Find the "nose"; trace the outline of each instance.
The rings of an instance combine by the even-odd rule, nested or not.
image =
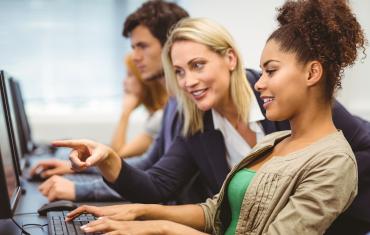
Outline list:
[[[141,60],[142,58],[142,54],[139,49],[135,48],[134,48],[132,52],[132,60],[135,62],[137,62]]]
[[[190,88],[194,87],[199,83],[198,79],[195,78],[195,76],[187,73],[186,73],[181,77],[183,78],[178,79],[178,83],[181,88],[182,86],[182,89],[186,90]]]
[[[184,83],[186,84],[184,84],[186,88],[190,88],[195,86],[199,83],[198,79],[191,73],[188,73],[184,78]]]
[[[256,83],[255,82],[254,89],[257,91],[261,93],[261,91],[263,91],[266,87],[266,81],[265,76],[262,72],[262,74]]]

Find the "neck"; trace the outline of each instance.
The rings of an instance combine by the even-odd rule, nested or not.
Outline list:
[[[305,139],[308,141],[314,141],[336,131],[336,128],[332,120],[332,115],[331,106],[327,104],[324,104],[319,106],[315,105],[306,105],[303,112],[290,119],[290,124],[292,132],[291,139]]]
[[[230,123],[236,123],[239,115],[238,114],[236,107],[233,102],[232,103],[230,99],[230,102],[226,102],[221,106],[215,107],[214,110],[218,112],[221,116],[225,117]]]

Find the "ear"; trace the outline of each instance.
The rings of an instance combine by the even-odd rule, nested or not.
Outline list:
[[[231,49],[228,49],[225,55],[225,57],[229,70],[232,71],[236,68],[237,62],[237,58],[236,54],[234,50],[230,48]]]
[[[308,63],[306,69],[307,67],[307,73],[306,84],[309,86],[314,86],[318,84],[322,79],[323,75],[323,69],[322,65],[319,61],[315,60]]]

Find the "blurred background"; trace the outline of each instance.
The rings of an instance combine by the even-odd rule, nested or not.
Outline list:
[[[126,17],[145,1],[139,0],[0,0],[0,68],[6,71],[20,81],[24,95],[28,116],[31,122],[34,139],[39,142],[46,142],[59,138],[88,138],[103,142],[109,143],[120,114],[122,99],[122,82],[125,72],[122,59],[130,50],[130,42],[121,35],[123,23]],[[244,57],[245,67],[259,69],[259,57],[268,36],[276,26],[275,20],[276,8],[282,4],[282,0],[248,1],[244,0],[215,1],[211,0],[180,0],[174,1],[185,8],[192,16],[210,18],[224,25],[235,38]],[[343,88],[338,94],[338,99],[353,113],[370,121],[370,57],[365,58],[361,55],[359,61],[345,73]],[[370,36],[370,0],[350,0],[351,5],[367,36]],[[140,131],[146,116],[144,109],[138,109],[132,116],[129,129],[129,138]]]

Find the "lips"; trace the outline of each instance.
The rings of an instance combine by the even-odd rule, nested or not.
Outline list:
[[[141,72],[145,70],[145,65],[140,65],[136,64],[136,68]]]
[[[261,98],[263,101],[263,106],[266,110],[268,106],[274,101],[274,97],[270,96],[261,96]]]
[[[189,92],[195,100],[198,100],[202,98],[206,95],[206,91],[209,89],[206,88],[204,89],[200,89],[194,90]]]

